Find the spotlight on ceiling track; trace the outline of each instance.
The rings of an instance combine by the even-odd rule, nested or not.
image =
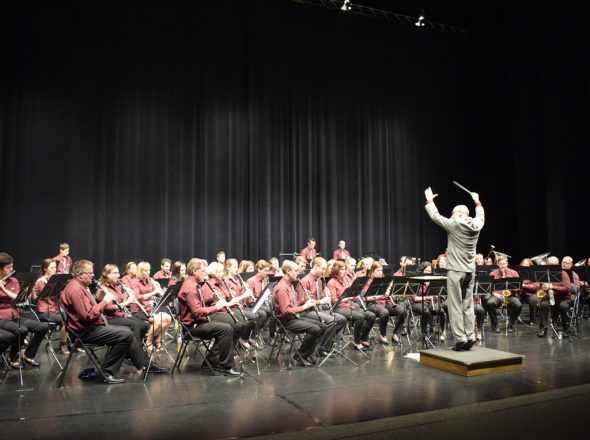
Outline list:
[[[425,19],[423,15],[421,15],[417,18],[419,19],[413,24],[418,27],[423,27],[425,26],[424,19]]]
[[[352,6],[350,0],[344,0],[342,7],[340,9],[343,11],[348,11],[350,10]]]

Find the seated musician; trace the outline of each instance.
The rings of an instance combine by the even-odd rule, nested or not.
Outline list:
[[[349,256],[350,258],[350,253],[346,248],[346,242],[343,240],[339,240],[338,245],[338,249],[334,250],[332,258],[335,260],[341,260],[345,261]]]
[[[248,279],[246,283],[252,292],[254,298],[253,302],[257,300],[268,284],[268,276],[271,267],[268,261],[262,259],[257,261],[256,266],[256,274]],[[271,312],[269,300],[267,300],[264,304],[259,307],[259,310],[265,311],[267,318],[264,323],[258,322],[258,330],[263,329],[267,322],[269,322],[269,341],[271,344],[274,339],[276,331],[276,325],[274,320],[270,320],[272,312]]]
[[[485,260],[483,254],[479,253],[477,253],[475,257],[475,263],[476,267],[485,265]]]
[[[268,260],[271,266],[269,273],[269,276],[280,276],[282,277],[284,275],[281,270],[279,265],[279,261],[277,257],[272,257]]]
[[[143,261],[137,264],[136,277],[132,287],[133,292],[137,301],[130,304],[131,310],[134,317],[150,322],[152,324],[146,338],[146,345],[149,351],[153,350],[157,352],[163,351],[162,338],[167,331],[173,318],[168,313],[162,312],[153,315],[154,308],[151,304],[155,296],[162,296],[163,292],[159,283],[150,278],[151,265],[147,262]]]
[[[54,323],[60,326],[60,353],[66,355],[70,354],[67,344],[68,342],[68,335],[65,326],[62,325],[62,319],[59,313],[57,296],[47,297],[39,299],[39,295],[51,277],[56,273],[57,263],[52,259],[47,258],[41,261],[41,268],[42,276],[36,282],[32,291],[31,300],[36,306],[36,311],[40,321]]]
[[[125,264],[125,273],[121,280],[122,283],[129,288],[132,289],[137,279],[136,275],[137,271],[137,267],[136,262],[130,261]]]
[[[238,273],[238,263],[236,259],[230,258],[225,260],[223,275],[223,285],[230,294],[230,298],[237,298],[237,303],[234,309],[240,315],[250,321],[254,321],[255,325],[249,340],[250,345],[254,345],[259,348],[256,340],[258,333],[268,318],[268,314],[263,310],[259,310],[255,313],[252,312],[251,307],[254,303],[254,295],[252,291],[241,278]]]
[[[223,264],[216,262],[212,262],[207,268],[208,279],[204,284],[202,288],[203,298],[207,307],[214,306],[218,301],[222,300],[227,304],[215,313],[210,315],[211,320],[217,322],[224,322],[231,325],[234,331],[234,343],[239,342],[242,347],[246,349],[251,349],[249,339],[255,328],[256,320],[248,320],[240,314],[237,303],[243,299],[238,297],[232,298],[223,281]]]
[[[551,310],[553,324],[557,323],[558,317],[561,317],[561,322],[563,334],[565,338],[569,337],[569,323],[570,319],[568,313],[571,307],[570,296],[571,283],[568,274],[562,270],[562,283],[541,283],[539,292],[536,294],[541,297],[539,304],[539,320],[540,330],[538,334],[539,337],[545,337],[547,333],[549,310]],[[559,265],[559,259],[554,256],[550,256],[547,260],[547,265]]]
[[[282,265],[281,269],[284,274],[280,281],[274,286],[272,293],[272,299],[274,314],[280,321],[287,331],[298,333],[306,333],[298,350],[301,357],[295,354],[294,359],[300,366],[309,366],[315,363],[312,354],[319,340],[322,336],[324,329],[314,321],[300,316],[300,314],[314,307],[315,303],[314,299],[310,299],[300,306],[297,303],[297,294],[294,284],[298,281],[299,267],[295,262],[289,260],[285,260]]]
[[[360,266],[360,270],[359,270],[355,272],[355,278],[357,277],[366,276],[374,261],[375,260],[371,257],[365,257],[359,262]]]
[[[295,263],[297,263],[299,267],[299,272],[300,274],[304,274],[306,271],[308,267],[308,261],[305,257],[301,256],[297,256],[295,260]]]
[[[483,306],[490,316],[492,329],[495,333],[499,333],[500,330],[498,322],[497,309],[504,305],[506,306],[509,319],[508,326],[508,332],[511,333],[515,332],[514,325],[522,310],[522,304],[516,292],[508,291],[495,291],[490,295],[484,297]],[[489,274],[495,279],[519,277],[519,273],[509,268],[507,257],[503,256],[499,256],[496,260],[497,268]]]
[[[390,288],[380,296],[369,297],[365,296],[366,305],[368,310],[374,313],[379,320],[380,337],[380,341],[383,345],[388,343],[386,334],[388,322],[390,316],[396,316],[392,338],[392,343],[397,344],[401,344],[400,336],[406,316],[405,307],[399,304],[393,303],[389,295],[391,286]],[[363,291],[366,292],[375,278],[383,278],[383,267],[381,263],[374,261],[368,272],[369,280]]]
[[[167,287],[172,287],[178,283],[182,283],[186,279],[187,275],[187,271],[186,266],[182,261],[175,261],[172,266],[171,273],[171,277]]]
[[[242,273],[255,272],[256,268],[254,262],[250,260],[242,260],[239,265],[238,268],[238,273]]]
[[[524,279],[522,285],[522,287],[520,295],[522,300],[527,302],[529,307],[529,313],[530,319],[529,324],[537,324],[537,292],[539,287],[538,283],[534,283],[528,279]],[[521,260],[520,266],[525,267],[529,267],[533,265],[532,259],[526,258]]]
[[[571,281],[570,290],[572,304],[579,292],[580,292],[581,284],[578,274],[572,270],[573,266],[573,261],[572,257],[568,256],[564,256],[562,259],[561,264],[562,269],[568,272],[568,277],[571,272],[570,283]]]
[[[111,264],[106,264],[100,276],[99,282],[102,287],[97,289],[95,296],[97,302],[101,302],[106,293],[112,293],[113,299],[105,308],[103,313],[107,318],[109,325],[114,325],[128,327],[133,333],[135,337],[140,344],[144,339],[150,327],[149,323],[141,319],[132,316],[128,308],[134,301],[134,296],[130,293],[124,294],[120,285],[119,275],[120,275],[118,266]]]
[[[335,312],[351,320],[354,325],[353,335],[354,345],[359,351],[369,347],[369,335],[376,319],[375,314],[368,310],[364,310],[361,305],[357,304],[354,298],[345,298],[338,306]],[[344,263],[340,261],[336,261],[333,267],[330,281],[327,283],[331,294],[331,303],[335,304],[346,288],[351,285],[345,275],[346,273],[346,268]]]
[[[8,363],[13,367],[17,368],[23,364],[36,367],[40,365],[34,358],[40,345],[49,329],[48,324],[22,316],[14,304],[20,290],[20,286],[18,280],[10,275],[13,275],[14,260],[9,254],[0,252],[0,329],[10,333],[14,336],[14,341],[10,347]],[[32,335],[25,349],[25,339],[30,332]],[[3,338],[5,344],[12,339],[9,335]]]
[[[104,379],[106,383],[112,384],[123,383],[124,379],[113,376],[119,371],[124,359],[129,357],[136,368],[145,370],[148,366],[149,360],[139,343],[129,328],[115,325],[106,325],[103,316],[104,309],[115,299],[111,292],[105,292],[102,300],[97,303],[92,297],[88,287],[93,281],[94,274],[93,263],[87,260],[79,260],[73,263],[72,272],[73,277],[61,293],[60,300],[67,315],[67,328],[79,334],[85,343],[103,344],[109,347],[105,355],[102,365],[108,374]],[[163,373],[168,371],[153,362],[149,367],[149,372]]]
[[[351,285],[356,277],[356,261],[354,258],[350,257],[345,260],[346,270],[345,277],[348,284],[349,285]],[[330,270],[326,275],[327,277],[331,276],[332,271],[331,267]],[[332,266],[333,268],[333,263]]]
[[[240,376],[239,372],[235,370],[233,358],[233,345],[234,331],[231,324],[223,322],[211,322],[210,316],[218,312],[229,303],[221,300],[211,306],[205,306],[202,290],[207,277],[206,272],[207,262],[193,257],[188,263],[187,268],[188,276],[183,282],[178,295],[180,321],[188,328],[192,335],[202,339],[213,339],[214,343],[207,352],[206,357],[213,370],[228,376]],[[204,362],[202,366],[208,366]]]
[[[440,331],[440,337],[443,342],[445,338],[446,314],[442,306],[438,308],[439,295],[426,295],[429,283],[425,282],[420,287],[416,295],[412,296],[412,313],[415,315],[420,316],[421,329],[422,335],[428,335],[432,329],[434,316],[438,316]],[[425,262],[423,272],[424,275],[432,275],[432,267],[430,263]]]
[[[167,258],[162,258],[161,263],[160,270],[154,274],[153,279],[157,280],[160,279],[170,279],[172,275],[171,270],[171,264],[172,264],[171,260]]]
[[[316,257],[312,263],[312,268],[308,274],[301,279],[301,285],[297,288],[298,296],[298,305],[302,307],[311,297],[315,302],[315,308],[309,309],[301,314],[302,317],[313,320],[318,325],[327,327],[318,342],[318,355],[325,356],[331,351],[334,341],[340,341],[346,325],[346,318],[338,313],[328,313],[330,308],[331,300],[330,294],[326,290],[323,279],[327,264],[325,259],[321,257]],[[309,293],[310,298],[307,297],[303,288]]]
[[[307,262],[312,261],[317,256],[317,252],[315,248],[316,244],[316,241],[314,237],[309,237],[307,241],[307,246],[300,251],[300,256],[306,259]]]

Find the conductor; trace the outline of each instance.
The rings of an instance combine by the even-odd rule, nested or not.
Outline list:
[[[424,191],[426,199],[425,209],[433,221],[447,231],[448,235],[447,280],[449,320],[451,324],[455,343],[454,351],[466,351],[471,349],[475,341],[474,328],[474,316],[473,289],[475,274],[475,263],[476,247],[480,232],[484,225],[484,210],[477,193],[468,191],[476,205],[475,210],[476,216],[473,218],[469,216],[469,209],[464,204],[454,207],[451,218],[444,218],[439,212],[434,202],[436,196],[429,187]]]

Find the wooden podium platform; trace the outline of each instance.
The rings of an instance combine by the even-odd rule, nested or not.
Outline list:
[[[523,368],[523,356],[521,355],[482,347],[474,346],[471,350],[467,351],[456,352],[449,348],[440,348],[432,350],[420,350],[420,363],[432,367],[440,369],[464,376],[475,376],[517,370]]]

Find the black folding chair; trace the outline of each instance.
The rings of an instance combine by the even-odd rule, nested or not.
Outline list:
[[[181,325],[182,341],[177,356],[170,374],[173,376],[175,371],[180,369],[180,365],[185,355],[189,345],[193,342],[197,353],[201,356],[211,372],[215,375],[219,375],[212,367],[207,359],[206,355],[209,350],[209,344],[205,340],[193,335],[188,327],[184,325],[180,319],[176,320]],[[200,346],[203,346],[205,350],[205,354],[201,353]]]
[[[58,388],[62,388],[64,384],[64,378],[72,358],[72,357],[77,350],[77,348],[81,348],[85,351],[96,370],[104,380],[108,374],[103,367],[95,352],[95,350],[105,347],[105,344],[99,344],[85,343],[82,338],[81,335],[71,329],[67,325],[67,315],[61,303],[59,305],[59,311],[64,325],[65,325],[72,343],[72,348],[68,357],[65,365],[61,372],[58,383]]]

